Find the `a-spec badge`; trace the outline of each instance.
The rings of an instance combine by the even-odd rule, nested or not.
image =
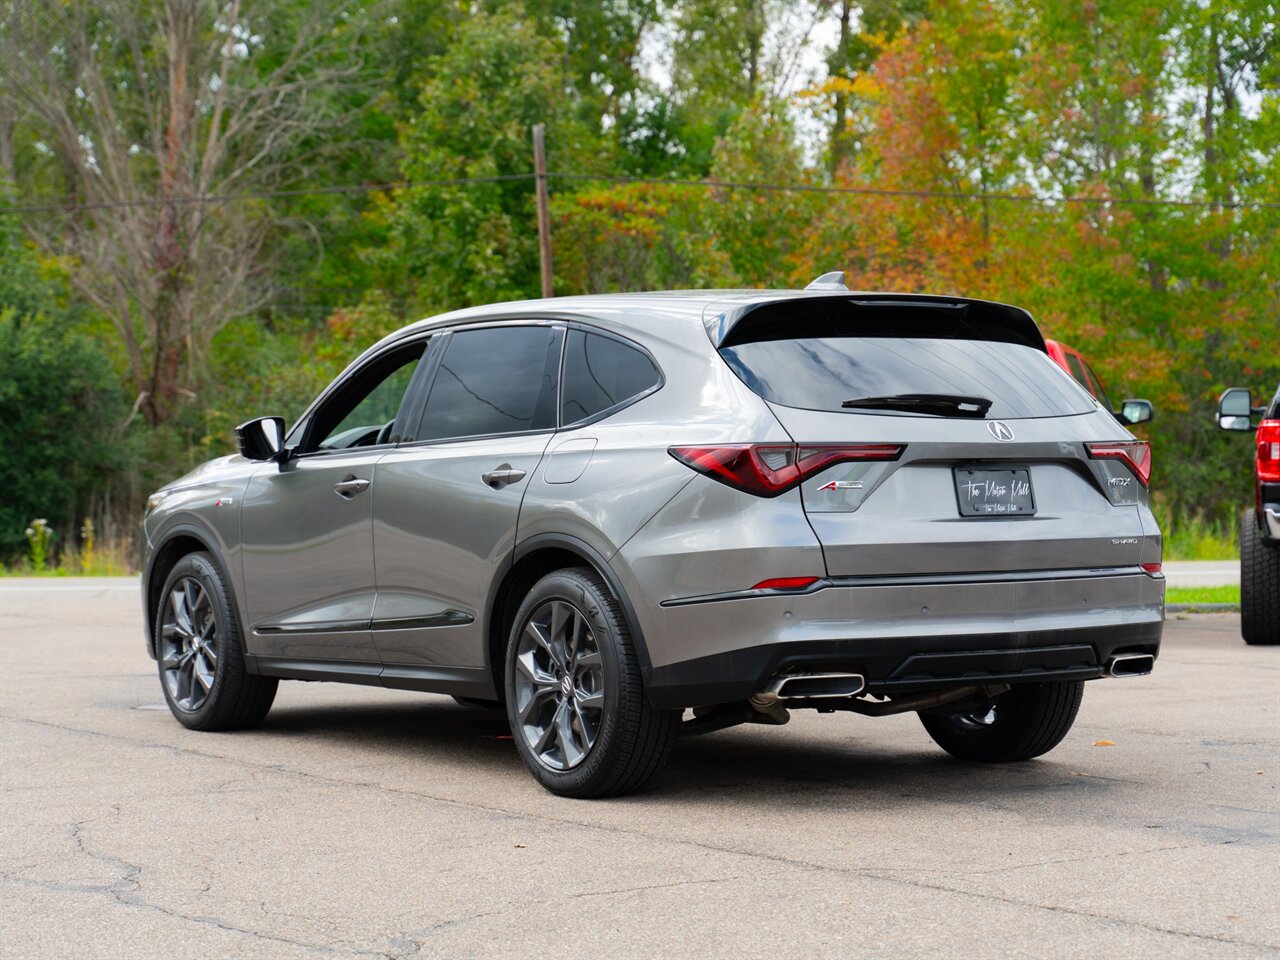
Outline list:
[[[233,498],[229,497],[221,497],[216,499],[213,505],[216,507],[229,506],[233,504]]]
[[[818,492],[848,489],[863,489],[863,482],[856,480],[833,480],[822,485],[818,488]]]

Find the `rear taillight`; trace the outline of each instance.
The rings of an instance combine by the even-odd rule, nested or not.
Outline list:
[[[1162,562],[1147,562],[1141,564],[1142,570],[1149,575],[1154,576],[1161,574],[1162,566]]]
[[[1148,485],[1151,471],[1151,455],[1149,442],[1144,441],[1131,441],[1114,443],[1089,443],[1085,445],[1092,459],[1116,459],[1126,464],[1144,486]]]
[[[1270,419],[1261,421],[1257,431],[1257,467],[1258,479],[1263,482],[1280,482],[1280,419]]]
[[[738,444],[734,445],[695,447],[669,447],[669,453],[676,459],[693,469],[730,486],[761,497],[775,497],[794,487],[809,477],[835,464],[860,461],[893,461],[899,459],[905,449],[902,444],[806,445],[778,444]]]

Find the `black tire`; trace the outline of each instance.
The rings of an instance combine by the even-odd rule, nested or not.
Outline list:
[[[1240,533],[1241,567],[1241,630],[1245,642],[1250,645],[1274,645],[1280,643],[1280,544],[1272,544],[1264,541],[1253,510],[1247,510],[1242,514]]]
[[[1017,685],[996,699],[991,713],[981,717],[931,713],[919,715],[926,730],[937,744],[953,756],[966,761],[993,763],[1023,761],[1042,755],[1057,746],[1069,731],[1077,715],[1082,698],[1083,682]]]
[[[461,696],[453,696],[452,698],[459,704],[463,706],[474,707],[491,710],[500,710],[504,708],[503,702],[498,700],[490,700],[486,699]]]
[[[620,604],[600,577],[590,569],[574,568],[549,573],[534,585],[517,611],[507,646],[504,680],[508,716],[515,744],[532,775],[549,791],[565,797],[594,798],[626,794],[643,788],[660,772],[672,755],[681,720],[681,711],[653,709],[644,693],[640,666]],[[539,716],[546,716],[545,709],[576,706],[575,694],[554,694],[555,683],[539,689],[549,693],[544,706],[520,719],[522,706],[531,707],[543,694],[532,695],[533,684],[525,678],[517,682],[517,653],[529,624],[555,606],[569,605],[590,629],[592,673],[602,685],[603,699],[590,724],[596,735],[581,759],[567,769],[555,769],[535,751],[534,737]],[[577,682],[574,665],[569,663],[570,687]],[[586,723],[580,712],[578,731]]]
[[[175,718],[187,728],[205,731],[223,731],[256,726],[269,713],[278,685],[278,679],[251,675],[246,671],[241,630],[226,584],[218,567],[207,553],[197,552],[183,557],[169,573],[153,613],[159,678],[167,702]],[[206,608],[191,603],[192,609],[200,609],[205,633],[215,640],[216,662],[210,672],[213,680],[207,689],[197,688],[194,667],[186,690],[202,690],[202,696],[198,703],[182,696],[181,669],[174,665],[194,660],[207,668],[210,658],[206,653],[192,654],[188,639],[172,627],[166,628],[166,620],[175,621],[175,592],[188,586],[199,598],[201,589],[209,602]]]

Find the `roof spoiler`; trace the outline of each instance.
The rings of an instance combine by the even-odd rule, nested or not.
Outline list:
[[[720,313],[709,311],[703,316],[708,335],[718,348],[754,341],[829,336],[909,336],[980,340],[1019,343],[1047,353],[1043,336],[1028,310],[992,301],[934,295],[848,292],[828,295],[795,295],[732,306]]]

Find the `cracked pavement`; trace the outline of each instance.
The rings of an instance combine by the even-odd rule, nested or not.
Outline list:
[[[501,715],[434,696],[324,684],[284,683],[265,725],[252,732],[201,735],[171,720],[143,644],[136,581],[0,581],[0,957],[350,957],[658,955],[698,957],[810,956],[1049,957],[1280,957],[1280,648],[1246,648],[1235,615],[1184,616],[1167,624],[1164,652],[1151,678],[1089,683],[1078,722],[1064,744],[1040,761],[1007,767],[960,765],[936,748],[913,716],[879,719],[798,712],[786,728],[742,727],[685,741],[656,789],[637,797],[593,802],[556,799],[533,784],[517,757]]]

